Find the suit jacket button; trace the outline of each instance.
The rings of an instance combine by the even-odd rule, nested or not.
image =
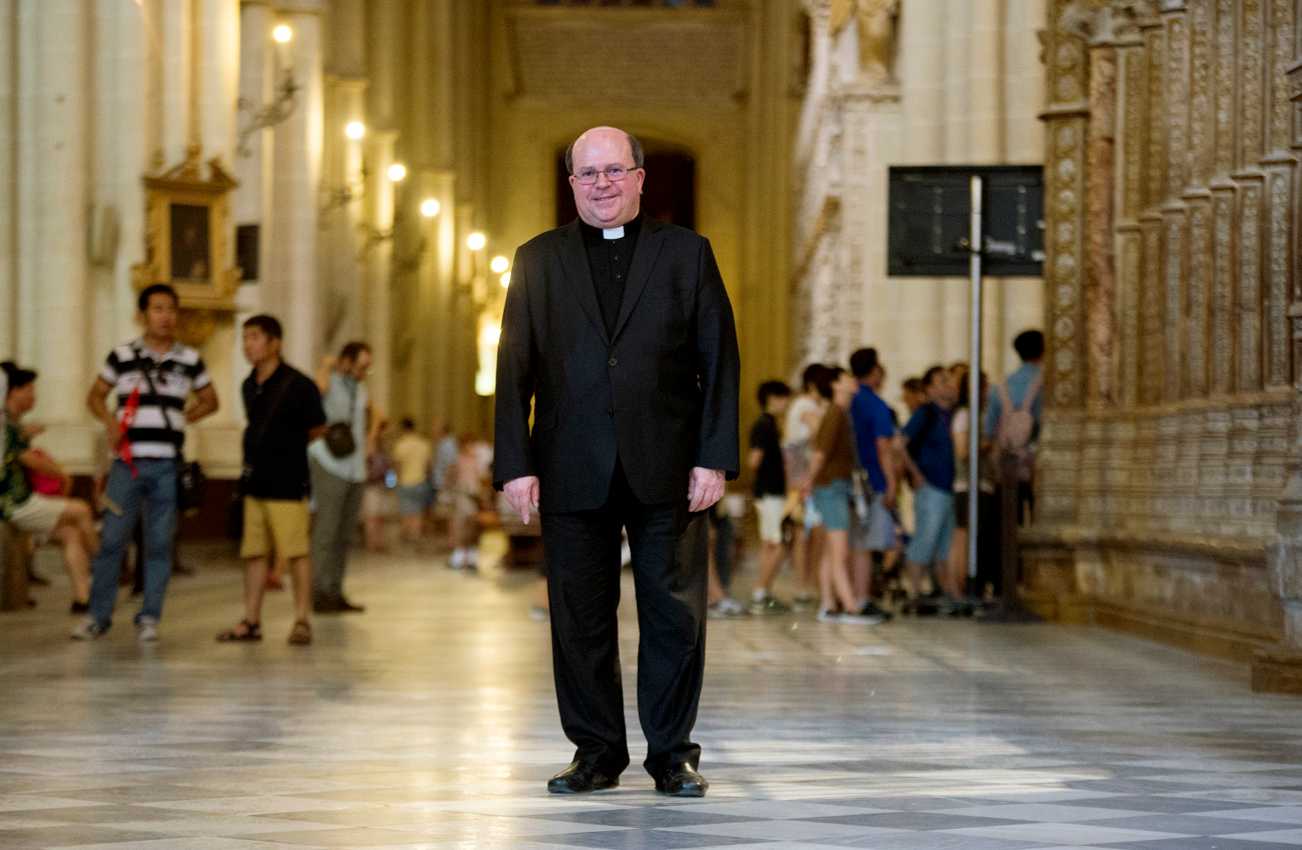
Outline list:
[[[616,357],[611,357],[608,361],[608,366],[613,367],[617,366],[618,361]]]

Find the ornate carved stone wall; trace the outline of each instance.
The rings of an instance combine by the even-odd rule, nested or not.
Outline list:
[[[1298,392],[1302,293],[1297,257],[1300,135],[1296,72],[1302,52],[1300,0],[1054,0],[1043,41],[1046,70],[1047,279],[1050,382],[1039,483],[1041,507],[1026,546],[1030,599],[1060,613],[1088,611],[1099,619],[1238,655],[1278,645],[1302,651],[1302,482]]]

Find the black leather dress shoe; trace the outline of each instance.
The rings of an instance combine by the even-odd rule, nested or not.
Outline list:
[[[361,613],[366,610],[365,606],[356,604],[352,602],[342,595],[339,599],[339,611],[342,613]]]
[[[704,797],[709,786],[708,781],[688,763],[682,763],[669,766],[655,777],[656,791],[669,796],[682,797]]]
[[[576,761],[548,781],[547,790],[554,794],[576,794],[608,789],[617,787],[619,783],[617,776],[610,776],[602,772],[595,766]]]

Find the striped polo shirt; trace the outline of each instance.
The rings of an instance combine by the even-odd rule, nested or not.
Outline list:
[[[140,393],[139,406],[127,434],[134,458],[176,458],[183,443],[185,426],[184,407],[189,394],[211,385],[211,379],[199,354],[195,349],[177,343],[168,351],[161,354],[147,347],[141,337],[112,349],[100,374],[102,380],[112,386],[119,412],[124,410],[131,395],[138,388]]]

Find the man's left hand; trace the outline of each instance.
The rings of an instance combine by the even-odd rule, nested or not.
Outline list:
[[[712,507],[722,499],[725,489],[725,476],[723,471],[695,467],[691,470],[688,496],[689,500],[689,510],[694,513],[706,510]]]

